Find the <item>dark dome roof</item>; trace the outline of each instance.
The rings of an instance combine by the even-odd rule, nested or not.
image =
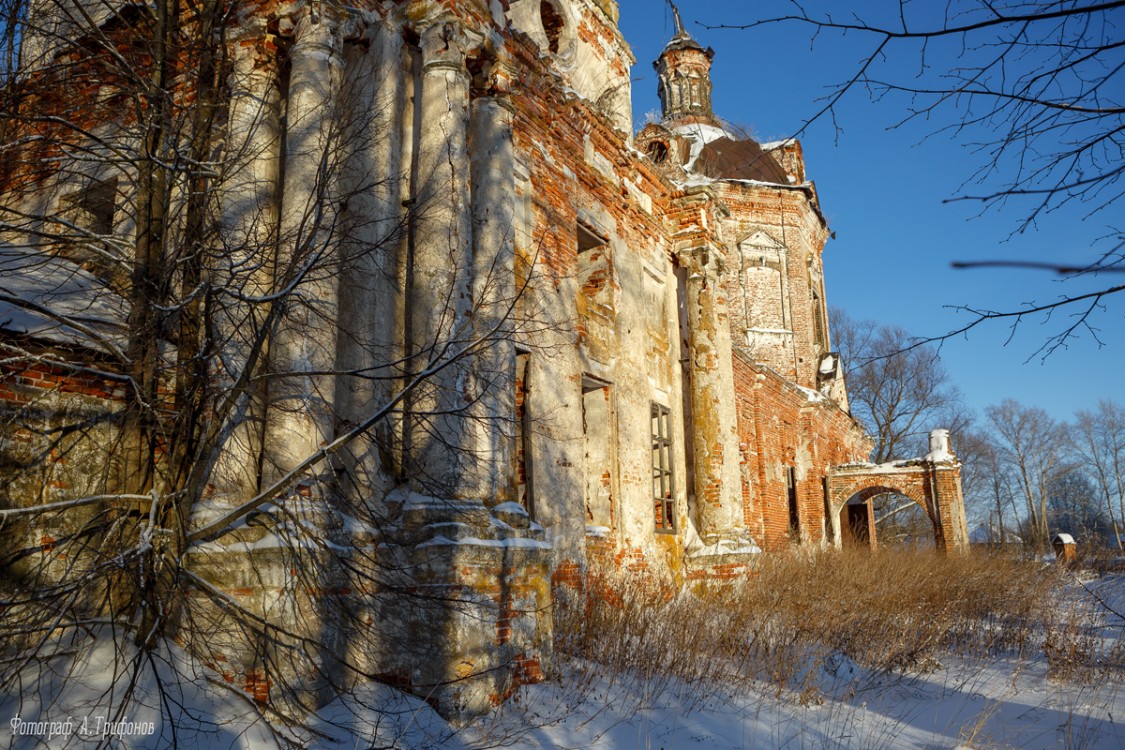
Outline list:
[[[693,166],[693,171],[715,179],[731,179],[752,180],[780,184],[789,184],[788,176],[775,159],[752,140],[735,140],[726,137],[722,137],[705,144]]]

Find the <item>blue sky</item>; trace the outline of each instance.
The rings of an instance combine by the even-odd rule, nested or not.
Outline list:
[[[1025,302],[1048,302],[1080,288],[1081,281],[1061,282],[1049,272],[1010,269],[956,270],[949,265],[956,260],[1013,259],[1087,264],[1097,258],[1090,241],[1124,223],[1110,210],[1087,218],[1088,208],[1064,208],[1040,220],[1034,229],[1012,236],[1025,212],[1018,203],[980,215],[979,205],[944,203],[981,164],[971,149],[936,130],[950,121],[937,118],[889,130],[904,114],[901,101],[874,102],[857,92],[839,108],[839,133],[824,119],[801,137],[810,178],[816,182],[823,208],[837,237],[825,250],[828,302],[855,317],[899,324],[917,336],[939,335],[962,326],[969,318],[949,306],[1016,307]],[[734,0],[681,0],[680,5],[688,29],[700,42],[714,48],[714,106],[718,115],[750,130],[761,142],[787,137],[823,105],[816,100],[853,70],[867,43],[854,35],[844,40],[821,37],[811,50],[808,29],[780,26],[756,30],[705,29],[698,24],[745,23],[784,7],[782,3]],[[1034,354],[1048,336],[1061,328],[1064,318],[1026,320],[1009,343],[1009,326],[995,321],[942,345],[943,361],[975,411],[1008,397],[1043,407],[1059,419],[1069,419],[1075,409],[1092,408],[1100,398],[1119,398],[1118,383],[1125,370],[1125,295],[1117,295],[1094,320],[1104,347],[1087,335],[1044,360]],[[674,31],[665,0],[620,0],[620,26],[638,61],[632,73],[635,121],[659,107],[652,63]],[[1121,281],[1102,277],[1099,286]]]

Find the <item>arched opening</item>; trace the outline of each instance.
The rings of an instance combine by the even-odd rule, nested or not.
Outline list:
[[[832,467],[826,477],[826,510],[831,521],[835,544],[842,547],[849,532],[857,524],[861,510],[848,508],[868,503],[867,516],[871,548],[881,543],[897,541],[929,546],[931,539],[938,551],[945,553],[962,553],[968,551],[968,533],[962,496],[959,464],[948,460],[932,460],[932,453],[926,458],[881,465],[849,464]],[[878,500],[879,496],[894,496],[894,500]],[[890,519],[896,528],[886,532]],[[879,529],[876,523],[880,517],[884,520]]]
[[[876,526],[879,543],[884,546],[902,546],[920,549],[932,549],[935,544],[935,529],[926,509],[907,496],[896,493],[885,493],[872,499]]]
[[[647,151],[648,156],[657,164],[663,164],[667,159],[669,151],[667,144],[661,141],[654,141],[648,146]]]
[[[565,25],[565,18],[550,0],[541,0],[540,7],[541,22],[548,41],[548,49],[551,54],[558,54],[560,49],[560,41]]]
[[[838,519],[841,545],[847,547],[874,548],[881,545],[904,544],[921,547],[934,545],[936,531],[925,506],[896,488],[878,485],[855,492],[840,507]]]

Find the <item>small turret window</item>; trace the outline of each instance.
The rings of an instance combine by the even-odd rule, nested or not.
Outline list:
[[[648,146],[647,151],[648,155],[655,163],[660,164],[664,163],[667,159],[668,155],[668,147],[666,143],[659,141],[655,141]]]
[[[565,26],[565,19],[551,0],[542,0],[540,4],[540,13],[544,31],[548,41],[548,48],[551,54],[558,54],[560,49],[560,39]]]

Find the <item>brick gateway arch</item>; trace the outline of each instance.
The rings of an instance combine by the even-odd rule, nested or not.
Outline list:
[[[845,538],[877,547],[871,499],[880,494],[897,493],[909,498],[923,508],[933,525],[936,549],[948,552],[960,552],[968,550],[968,532],[961,486],[960,464],[949,450],[948,430],[934,430],[930,436],[930,451],[925,457],[879,465],[865,464],[850,464],[831,468],[826,477],[826,503],[836,546],[842,546]]]

